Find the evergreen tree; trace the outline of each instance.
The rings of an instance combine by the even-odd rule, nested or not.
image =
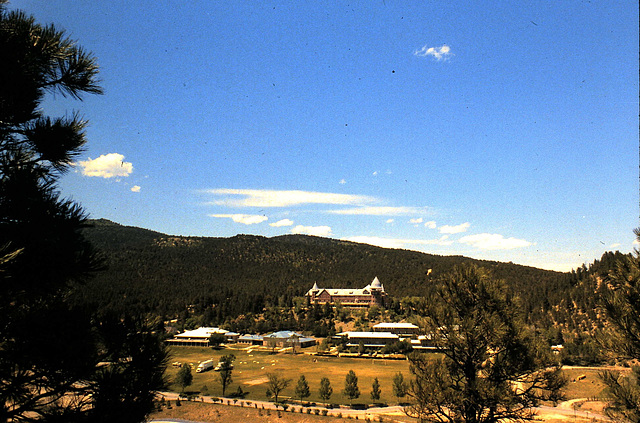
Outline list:
[[[640,251],[635,250],[633,255],[624,257],[618,261],[614,271],[610,273],[607,279],[608,287],[601,301],[609,327],[601,341],[609,352],[617,358],[631,360],[640,360]],[[609,401],[605,409],[606,414],[612,418],[640,422],[640,366],[634,365],[630,374],[626,376],[616,371],[602,371],[600,377],[606,385]],[[635,234],[640,242],[640,229],[636,229]]]
[[[408,392],[408,388],[403,375],[400,371],[394,375],[393,382],[393,393],[396,398],[400,403],[400,398],[404,398]]]
[[[487,272],[475,266],[456,267],[444,278],[438,292],[438,297],[429,311],[431,335],[444,358],[432,359],[415,353],[410,356],[410,371],[415,377],[410,386],[410,393],[415,403],[404,410],[421,421],[481,423],[496,423],[503,420],[530,420],[534,418],[533,408],[542,400],[560,400],[560,390],[566,382],[560,374],[560,368],[547,345],[540,341],[523,323],[518,303],[500,281],[491,278]]]
[[[52,118],[43,114],[41,105],[47,93],[56,93],[80,100],[84,94],[101,94],[97,81],[98,69],[95,58],[53,26],[42,26],[22,11],[7,11],[6,1],[0,0],[0,163],[0,313],[0,421],[40,420],[45,421],[143,421],[152,408],[153,391],[164,386],[163,373],[167,353],[144,322],[126,318],[98,315],[89,310],[72,306],[68,300],[73,293],[103,267],[102,259],[81,233],[86,224],[86,215],[78,204],[60,197],[56,183],[84,148],[86,123],[76,114],[60,118]]]
[[[233,365],[233,361],[235,360],[235,356],[233,354],[229,354],[221,357],[219,363],[220,368],[218,374],[219,379],[222,387],[222,396],[224,396],[227,388],[233,381],[232,377]]]
[[[358,386],[358,379],[354,371],[350,370],[346,376],[345,381],[345,386],[343,391],[343,395],[349,399],[351,404],[353,399],[359,398],[360,392]]]
[[[214,349],[218,349],[222,343],[224,343],[226,339],[223,333],[214,333],[209,337],[209,342],[212,348]]]
[[[376,402],[380,400],[381,392],[379,381],[377,377],[373,380],[372,386],[372,390],[370,394],[371,398],[374,402]]]
[[[333,388],[331,387],[330,380],[326,377],[322,377],[320,383],[319,394],[320,398],[324,401],[329,401],[331,397],[333,392]]]
[[[296,389],[295,390],[295,394],[301,401],[305,398],[309,397],[310,395],[310,391],[309,386],[304,375],[301,375],[297,383]]]
[[[193,380],[193,376],[191,370],[191,366],[187,363],[183,363],[176,376],[175,382],[181,387],[181,391],[184,392],[185,388],[191,385]]]

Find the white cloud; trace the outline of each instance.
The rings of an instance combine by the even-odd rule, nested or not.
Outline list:
[[[268,224],[273,227],[278,227],[291,226],[295,223],[292,220],[288,219],[283,219],[276,222]]]
[[[269,219],[265,216],[261,215],[236,214],[235,214],[210,214],[209,217],[222,218],[228,218],[232,219],[235,223],[241,223],[246,225],[259,224]]]
[[[493,234],[483,233],[481,234],[465,236],[459,239],[459,242],[465,244],[475,247],[482,250],[507,250],[527,247],[532,245],[532,243],[523,239],[509,238],[504,238],[504,236],[499,234]]]
[[[204,191],[215,195],[238,196],[242,196],[245,198],[237,199],[227,199],[215,201],[212,204],[233,207],[286,207],[307,204],[359,205],[367,204],[379,201],[372,197],[360,195],[314,192],[294,190],[261,190],[239,189],[214,189]]]
[[[341,179],[339,182],[339,184],[343,185],[346,184],[346,180],[345,179]]]
[[[423,218],[413,218],[409,220],[409,223],[414,224],[419,224],[423,222]]]
[[[440,239],[431,239],[427,240],[415,239],[400,239],[365,236],[353,236],[349,237],[341,238],[341,240],[368,244],[386,248],[404,249],[414,245],[433,245],[448,246],[453,244],[453,241],[448,240],[444,237]]]
[[[86,176],[93,177],[111,178],[116,177],[125,177],[130,175],[133,171],[133,167],[132,163],[124,161],[125,156],[117,153],[110,153],[105,155],[102,155],[95,159],[90,158],[86,161],[81,161],[78,163],[82,168],[82,174]]]
[[[331,235],[332,231],[329,226],[308,226],[298,225],[290,230],[290,233],[295,234],[303,234],[316,236],[327,237]]]
[[[130,188],[132,189],[129,189],[133,192],[137,192],[136,193],[141,191],[141,187],[137,185],[134,186]]]
[[[383,216],[415,215],[416,214],[429,212],[428,207],[401,207],[379,206],[366,206],[356,208],[337,210],[331,210],[327,213],[343,215],[360,215]]]
[[[388,219],[387,218],[386,223],[390,224],[394,222],[394,219]]]
[[[435,221],[427,221],[429,222],[425,222],[424,226],[430,229],[435,229],[437,226]]]
[[[439,230],[440,233],[449,234],[453,234],[465,232],[470,227],[470,223],[467,222],[462,224],[454,226],[446,225],[440,227]]]
[[[414,51],[414,55],[420,57],[427,57],[431,56],[438,61],[445,60],[449,59],[453,54],[449,46],[447,45],[443,45],[439,47],[429,47],[426,45],[419,49]]]
[[[621,244],[619,243],[616,243],[612,244],[607,248],[612,249],[617,248],[621,246]]]

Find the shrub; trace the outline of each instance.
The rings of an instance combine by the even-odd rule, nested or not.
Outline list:
[[[322,410],[321,411],[321,415],[323,416],[327,416],[328,412],[328,410],[324,409]]]

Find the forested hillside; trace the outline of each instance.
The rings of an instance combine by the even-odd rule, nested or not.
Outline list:
[[[94,302],[102,307],[120,310],[133,308],[168,315],[180,313],[190,305],[202,309],[214,303],[220,316],[260,311],[268,305],[290,305],[293,297],[303,295],[316,281],[320,287],[363,287],[377,275],[391,296],[397,299],[408,296],[428,296],[439,276],[457,264],[472,262],[491,269],[496,277],[503,278],[524,301],[529,312],[538,313],[561,301],[564,292],[571,288],[571,275],[512,264],[475,260],[459,256],[439,256],[404,250],[387,249],[361,244],[301,235],[288,235],[271,238],[243,235],[226,238],[174,237],[143,229],[123,226],[104,220],[94,220],[84,233],[103,252],[109,268],[100,274],[83,290],[83,301]]]

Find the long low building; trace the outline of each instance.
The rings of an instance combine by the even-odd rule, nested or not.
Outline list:
[[[237,341],[239,334],[215,327],[201,327],[194,330],[189,330],[179,334],[175,335],[173,339],[169,339],[165,341],[168,345],[189,346],[201,346],[206,347],[210,346],[209,338],[214,334],[221,334],[225,336],[225,342],[232,343],[238,342]]]
[[[419,335],[420,331],[419,327],[413,324],[409,323],[392,323],[384,322],[373,326],[373,332],[387,332],[395,334],[402,336],[407,336],[411,337]]]
[[[361,342],[365,347],[374,348],[379,348],[389,344],[393,344],[401,339],[398,335],[388,332],[343,332],[336,335],[347,339],[347,347],[359,346]]]

